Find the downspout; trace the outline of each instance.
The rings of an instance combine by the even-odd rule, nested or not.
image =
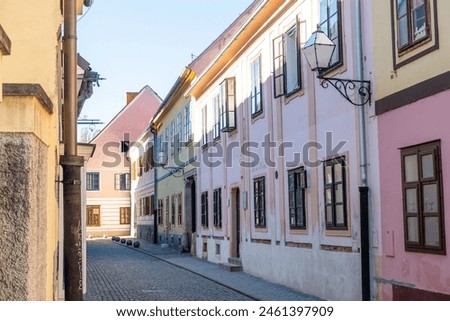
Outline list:
[[[153,161],[154,167],[153,165],[154,177],[154,200],[153,207],[154,223],[153,240],[153,244],[157,244],[158,242],[158,236],[157,232],[158,232],[157,228],[158,226],[157,219],[158,205],[159,207],[158,200],[158,192],[157,194],[158,188],[157,165],[155,161],[155,155],[158,155],[157,146],[157,132],[156,128],[153,127],[153,124],[150,125],[150,130],[153,135],[153,140],[154,144],[153,151],[154,149],[153,156]]]
[[[362,301],[371,301],[370,286],[370,255],[369,232],[369,203],[368,194],[369,190],[368,181],[367,147],[366,122],[366,114],[365,105],[358,107],[358,112],[360,155],[360,185],[359,189],[360,197],[360,220],[361,254],[361,274],[362,296]],[[361,4],[360,0],[354,0],[355,41],[356,61],[357,80],[364,80],[364,59],[362,45],[361,9]],[[361,104],[361,97],[358,96],[359,101]]]
[[[64,154],[60,159],[60,163],[63,168],[64,238],[64,277],[65,301],[83,301],[83,262],[81,212],[81,168],[84,164],[84,158],[77,155],[77,116],[78,112],[77,95],[77,56],[76,1],[72,0],[64,0],[64,32],[63,45],[64,67]]]

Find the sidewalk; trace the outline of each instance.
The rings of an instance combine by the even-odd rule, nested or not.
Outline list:
[[[169,247],[165,249],[159,245],[155,245],[148,241],[138,239],[141,247],[137,248],[129,247],[130,249],[140,251],[164,261],[207,278],[217,283],[232,289],[256,300],[267,301],[316,301],[321,299],[303,293],[284,286],[272,283],[251,275],[244,272],[230,272],[220,269],[217,264],[212,263],[198,258],[185,253],[180,253],[177,249]]]

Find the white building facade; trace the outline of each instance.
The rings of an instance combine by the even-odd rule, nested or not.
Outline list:
[[[244,271],[322,298],[333,300],[358,300],[362,298],[361,238],[360,213],[361,157],[360,122],[357,109],[332,88],[324,89],[310,68],[302,53],[302,47],[319,24],[337,46],[326,76],[352,79],[356,77],[355,21],[357,16],[354,1],[284,1],[267,0],[259,2],[258,7],[206,69],[194,82],[190,92],[193,97],[194,138],[197,143],[197,226],[196,255],[216,263],[240,261]],[[377,170],[379,164],[375,161],[368,166],[371,261],[370,272],[373,280],[378,251],[379,201]],[[378,159],[376,148],[376,123],[371,116],[374,112],[369,105],[364,115],[367,129],[366,142],[369,161]],[[370,3],[360,8],[363,19],[363,52],[371,44]],[[371,80],[372,56],[365,56],[364,79]],[[372,296],[376,292],[372,284]]]

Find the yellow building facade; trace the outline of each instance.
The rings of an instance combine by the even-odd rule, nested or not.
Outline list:
[[[63,11],[59,0],[47,0],[36,2],[22,2],[6,0],[1,3],[0,18],[0,82],[2,90],[0,94],[0,149],[2,156],[0,163],[0,236],[0,289],[0,300],[53,300],[58,298],[58,288],[61,281],[58,277],[59,217],[59,150],[61,115],[62,69],[61,64]],[[83,1],[78,1],[81,14]]]
[[[195,214],[194,205],[191,201],[191,194],[195,192],[195,171],[193,166],[194,158],[194,147],[192,138],[192,126],[190,96],[186,95],[186,91],[196,73],[187,67],[177,80],[152,121],[151,126],[157,130],[157,162],[160,162],[161,156],[165,157],[164,166],[157,166],[157,196],[158,202],[157,206],[158,242],[168,244],[172,246],[177,246],[186,251],[190,251],[190,241],[195,228]]]

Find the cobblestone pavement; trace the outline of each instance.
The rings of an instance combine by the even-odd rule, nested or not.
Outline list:
[[[318,298],[312,297],[283,286],[271,283],[243,272],[229,272],[221,269],[215,264],[193,257],[188,254],[182,254],[172,248],[164,248],[139,239],[141,245],[138,250],[109,240],[93,240],[87,242],[88,259],[87,264],[87,292],[85,300],[136,301],[182,301],[186,300],[197,301],[232,301],[252,300],[275,301],[293,301],[318,300]]]

